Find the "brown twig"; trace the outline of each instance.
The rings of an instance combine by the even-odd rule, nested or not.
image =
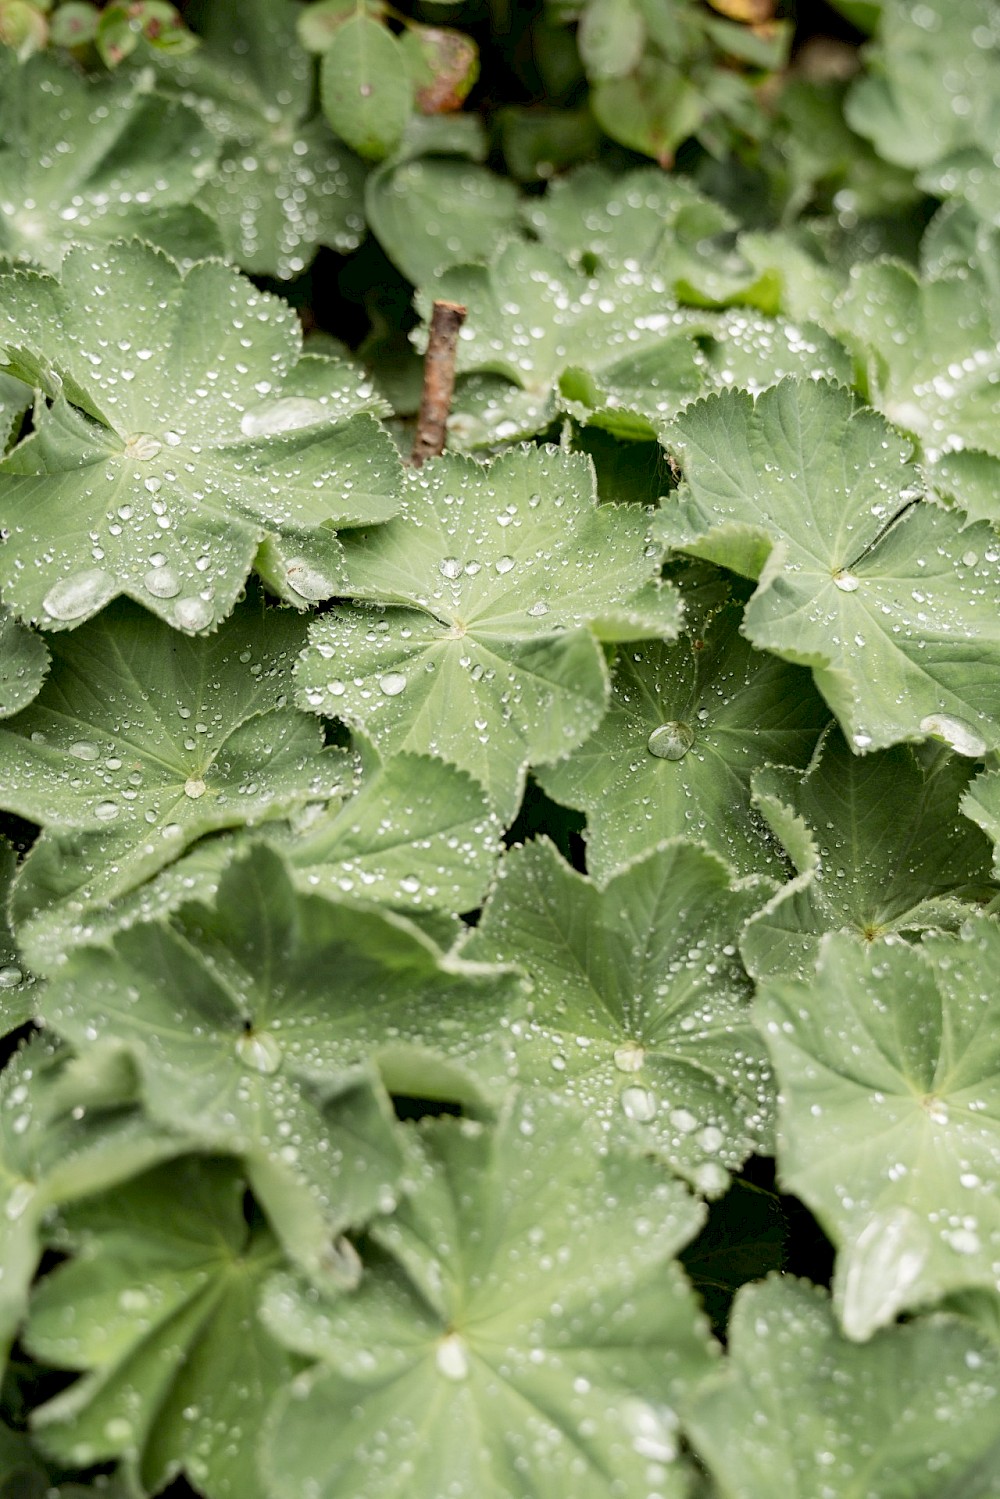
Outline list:
[[[450,412],[455,380],[455,365],[459,332],[467,314],[466,306],[446,301],[434,301],[424,365],[422,396],[410,462],[413,467],[421,466],[426,459],[441,455],[445,446],[447,422]]]

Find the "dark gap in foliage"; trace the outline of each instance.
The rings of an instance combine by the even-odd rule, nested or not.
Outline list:
[[[25,855],[39,836],[40,828],[33,823],[10,812],[0,812],[0,836],[6,838],[20,856]]]
[[[521,807],[515,820],[503,837],[507,848],[542,834],[547,835],[567,861],[582,874],[586,872],[585,844],[582,835],[587,821],[583,813],[564,807],[550,800],[529,773]]]
[[[36,1028],[33,1022],[29,1021],[0,1038],[0,1069],[4,1068],[21,1046],[25,1042],[34,1034]]]
[[[20,1341],[15,1341],[9,1361],[0,1384],[0,1411],[3,1421],[13,1429],[23,1431],[27,1429],[31,1412],[59,1394],[79,1377],[76,1371],[52,1368],[41,1363],[26,1352]],[[62,1262],[66,1256],[45,1254],[43,1258],[40,1274]]]
[[[401,1121],[414,1121],[429,1117],[453,1116],[462,1117],[462,1106],[447,1101],[427,1099],[414,1096],[397,1094],[392,1097],[393,1106],[397,1119]]]
[[[725,1341],[725,1331],[733,1298],[741,1285],[785,1268],[789,1228],[778,1193],[748,1180],[745,1174],[734,1179],[727,1193],[720,1199],[710,1204],[708,1218],[697,1238],[682,1251],[679,1258],[701,1299],[715,1335]]]
[[[805,1277],[820,1285],[829,1287],[833,1276],[835,1249],[810,1211],[798,1198],[782,1192],[777,1184],[775,1158],[754,1156],[745,1164],[741,1178],[757,1187],[776,1194],[786,1223],[788,1248],[782,1268],[788,1274]]]

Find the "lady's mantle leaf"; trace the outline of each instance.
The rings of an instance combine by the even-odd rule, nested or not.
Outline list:
[[[886,1329],[863,1348],[849,1342],[839,1332],[824,1294],[803,1282],[772,1278],[763,1284],[745,1287],[738,1295],[729,1330],[730,1362],[701,1386],[685,1407],[685,1426],[725,1499],[771,1499],[776,1494],[824,1495],[828,1499],[961,1499],[993,1499],[997,1466],[989,1458],[1000,1416],[998,1355],[976,1333],[950,1318]]]
[[[993,872],[994,878],[1000,879],[1000,772],[994,770],[981,774],[968,788],[962,800],[961,811],[979,826],[994,845],[994,859]]]
[[[141,1171],[192,1146],[192,1141],[181,1133],[183,1120],[173,1134],[152,1124],[139,1110],[118,1100],[88,1099],[89,1107],[72,1110],[61,1094],[65,1084],[65,1052],[46,1037],[36,1036],[0,1072],[0,1262],[5,1273],[0,1278],[0,1368],[5,1361],[10,1342],[20,1322],[41,1251],[40,1226],[53,1207],[113,1187]]]
[[[219,222],[229,252],[247,271],[291,279],[306,269],[321,243],[345,252],[357,247],[363,232],[362,196],[364,169],[356,157],[333,137],[324,119],[314,109],[314,62],[298,43],[295,24],[301,9],[285,0],[242,0],[236,5],[201,0],[186,7],[186,16],[202,37],[202,45],[190,55],[157,59],[162,83],[198,111],[222,148],[219,168],[198,199]]]
[[[749,1017],[750,986],[735,951],[739,927],[761,899],[754,890],[733,890],[727,866],[703,849],[676,841],[631,864],[599,890],[567,866],[546,840],[510,852],[502,864],[500,882],[463,954],[487,961],[517,961],[533,983],[526,1019],[512,1028],[520,1079],[548,1093],[557,1088],[580,1112],[661,1157],[707,1195],[716,1195],[728,1186],[728,1175],[757,1147],[767,1148],[772,1108],[770,1069]]]
[[[586,458],[549,449],[509,452],[488,467],[450,455],[411,478],[398,520],[347,541],[346,591],[369,603],[336,606],[310,627],[310,645],[297,671],[302,703],[361,728],[384,756],[404,749],[441,755],[477,778],[502,818],[516,809],[527,765],[560,760],[595,728],[604,712],[608,688],[605,660],[586,624],[627,600],[658,571],[648,546],[647,517],[640,509],[597,505],[592,468]]]
[[[956,937],[938,936],[912,948],[896,936],[866,951],[844,935],[823,938],[817,972],[802,980],[774,979],[761,986],[756,1014],[771,1049],[779,1085],[778,1162],[783,1183],[812,1209],[839,1247],[834,1299],[846,1334],[863,1341],[903,1310],[932,1304],[951,1292],[978,1287],[1000,1295],[1000,1192],[1000,1032],[990,1020],[1000,962],[1000,929],[992,921],[973,921]]]
[[[394,1217],[373,1229],[359,1288],[335,1301],[318,1301],[288,1278],[278,1279],[265,1302],[265,1321],[278,1338],[321,1364],[278,1399],[262,1448],[266,1479],[276,1499],[338,1499],[345,1494],[386,1499],[404,1489],[414,1499],[437,1499],[448,1493],[530,1499],[572,1494],[580,1499],[649,1492],[677,1499],[687,1491],[678,1458],[676,1401],[710,1364],[708,1341],[689,1287],[671,1256],[698,1231],[699,1207],[649,1161],[611,1148],[605,1152],[576,1114],[530,1099],[505,1110],[493,1132],[466,1121],[436,1121],[420,1130],[424,1169]]]
[[[70,245],[81,241],[108,240],[134,234],[158,244],[160,226],[174,221],[165,211],[189,204],[215,166],[218,148],[209,131],[190,109],[151,93],[143,74],[124,74],[88,79],[50,55],[39,54],[20,66],[6,52],[0,58],[0,253],[10,260],[26,260],[55,271]]]
[[[984,838],[960,819],[958,802],[974,774],[970,764],[942,750],[923,753],[924,764],[910,748],[902,747],[864,758],[853,756],[837,731],[825,737],[815,761],[803,775],[776,766],[763,769],[753,777],[754,802],[796,866],[797,874],[749,924],[740,944],[745,963],[756,978],[782,974],[804,978],[811,976],[823,932],[848,931],[867,942],[890,933],[954,926],[973,913],[968,901],[989,900],[996,891],[989,884],[989,852]]]
[[[757,873],[784,877],[784,864],[776,847],[768,842],[751,804],[750,785],[753,772],[767,762],[804,766],[828,713],[805,672],[753,649],[738,633],[742,610],[731,603],[699,630],[672,645],[653,643],[619,651],[614,669],[611,708],[596,731],[571,757],[536,774],[545,791],[559,802],[587,811],[587,870],[599,882],[664,839],[682,835],[700,839],[745,875]]]
[[[232,1162],[188,1159],[155,1169],[112,1192],[66,1210],[57,1229],[59,1245],[77,1256],[43,1279],[33,1298],[26,1340],[34,1356],[51,1367],[84,1371],[86,1375],[32,1413],[36,1442],[54,1460],[75,1468],[122,1457],[153,1493],[180,1470],[210,1499],[263,1499],[254,1439],[272,1396],[292,1377],[292,1361],[258,1321],[257,1304],[262,1283],[283,1262],[276,1240],[264,1226],[249,1228],[243,1213],[244,1183]]]
[[[34,704],[0,728],[1,805],[48,828],[24,864],[17,895],[18,920],[60,907],[63,933],[96,907],[141,884],[206,833],[283,816],[311,800],[326,801],[347,778],[339,757],[325,753],[315,720],[287,705],[293,660],[305,632],[299,617],[248,600],[215,636],[189,640],[133,605],[119,602],[71,634],[52,636],[54,667]]]
[[[19,712],[36,698],[45,678],[49,664],[49,653],[43,640],[36,634],[21,624],[0,603],[0,720]]]
[[[38,992],[34,975],[29,972],[23,962],[8,921],[8,900],[16,866],[16,855],[6,839],[0,838],[0,1036],[6,1035],[34,1017],[36,1000]]]
[[[389,438],[365,415],[340,423],[341,381],[334,364],[329,404],[295,389],[302,336],[294,312],[218,262],[201,263],[183,277],[172,262],[146,245],[132,244],[69,251],[59,281],[26,271],[0,277],[0,342],[12,371],[54,400],[35,433],[7,458],[0,496],[0,521],[12,531],[0,564],[0,584],[11,608],[54,629],[71,627],[123,592],[186,632],[209,628],[230,612],[263,536],[339,524],[371,523],[394,513],[399,466]]]
[[[258,846],[222,875],[214,908],[191,906],[170,926],[155,922],[118,934],[106,949],[77,949],[46,992],[45,1017],[57,1032],[85,1048],[93,1035],[114,1035],[135,1058],[147,1110],[155,1120],[182,1120],[207,1148],[243,1155],[253,1187],[292,1254],[320,1273],[330,1234],[369,1215],[392,1188],[399,1165],[398,1146],[370,1084],[377,1064],[389,1085],[409,1093],[477,1100],[506,1085],[507,1063],[498,1042],[499,1022],[522,986],[512,972],[447,960],[408,923],[391,914],[295,893],[277,853]]]
[[[756,646],[812,668],[817,684],[857,751],[931,737],[946,739],[958,752],[975,757],[1000,743],[1000,572],[994,535],[986,524],[962,530],[957,519],[928,503],[917,503],[916,472],[906,463],[907,447],[876,413],[860,408],[847,391],[827,384],[786,381],[757,398],[736,390],[689,407],[670,427],[664,442],[682,461],[686,482],[660,513],[660,534],[667,543],[760,581],[745,613],[743,631]]]

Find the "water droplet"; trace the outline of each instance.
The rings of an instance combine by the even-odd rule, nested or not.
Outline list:
[[[980,1252],[982,1245],[980,1238],[973,1230],[966,1228],[956,1228],[946,1234],[946,1238],[952,1249],[957,1253],[965,1255],[972,1255]]]
[[[973,758],[979,758],[985,755],[987,750],[987,743],[971,726],[960,719],[946,715],[940,714],[926,716],[920,722],[919,727],[922,732],[947,743],[958,754]]]
[[[616,1069],[626,1073],[632,1073],[640,1071],[645,1061],[645,1050],[639,1043],[629,1042],[615,1049],[613,1058]]]
[[[26,1181],[20,1181],[15,1184],[8,1195],[4,1211],[8,1221],[15,1221],[21,1217],[35,1195],[36,1191],[35,1185]]]
[[[647,742],[647,750],[655,757],[675,761],[683,759],[693,745],[695,736],[690,726],[681,721],[668,721],[654,730],[650,735]]]
[[[242,416],[240,424],[243,435],[250,437],[275,435],[311,426],[327,419],[327,410],[320,401],[305,397],[286,397],[265,402],[248,409]]]
[[[100,751],[97,745],[89,741],[81,740],[70,745],[69,754],[83,761],[93,761],[99,758]]]
[[[354,1290],[361,1281],[363,1273],[363,1263],[355,1247],[347,1237],[341,1235],[330,1244],[322,1255],[322,1268],[337,1286],[346,1290]]]
[[[630,1087],[623,1090],[620,1097],[621,1106],[627,1118],[637,1122],[648,1122],[655,1117],[657,1110],[657,1101],[654,1095],[647,1089],[639,1087]]]
[[[436,1350],[436,1361],[439,1371],[449,1379],[457,1381],[465,1379],[469,1371],[469,1362],[466,1346],[462,1338],[456,1333],[450,1333],[441,1340]]]
[[[130,1422],[122,1417],[114,1417],[105,1422],[104,1433],[108,1440],[117,1445],[129,1442],[133,1436],[133,1429]]]
[[[197,799],[201,797],[205,794],[207,788],[204,780],[196,777],[187,779],[184,785],[184,794],[191,799]]]
[[[378,685],[381,692],[385,695],[390,697],[398,695],[405,689],[407,682],[405,674],[398,672],[389,672],[378,678]]]
[[[111,800],[103,800],[96,805],[94,809],[94,813],[97,818],[102,821],[111,821],[118,817],[121,811],[119,804]]]
[[[211,621],[213,614],[213,609],[211,603],[198,597],[181,598],[174,607],[174,615],[177,622],[180,627],[187,630],[197,630],[205,628]]]
[[[461,562],[454,557],[450,556],[444,558],[438,565],[439,572],[446,578],[452,580],[456,579],[463,573],[463,566]]]
[[[677,1431],[679,1423],[677,1415],[668,1407],[655,1408],[647,1402],[636,1397],[628,1397],[621,1405],[622,1419],[632,1438],[632,1446],[637,1454],[653,1462],[664,1463],[672,1462],[678,1455]]]
[[[53,586],[43,600],[43,608],[50,617],[63,621],[75,620],[96,611],[114,595],[116,588],[114,579],[102,569],[89,569],[62,580]]]
[[[125,455],[131,458],[144,461],[149,460],[157,456],[163,447],[159,439],[149,434],[139,433],[128,437],[125,443]]]
[[[716,1162],[702,1162],[696,1168],[693,1174],[694,1184],[698,1191],[707,1194],[722,1192],[727,1186],[729,1179],[726,1170]]]
[[[914,1210],[901,1205],[875,1212],[854,1241],[841,1250],[841,1259],[838,1265],[842,1326],[848,1339],[865,1342],[878,1328],[894,1320],[922,1273],[928,1254],[925,1229]]]
[[[539,600],[527,610],[527,614],[531,617],[537,618],[545,616],[548,612],[548,605],[543,601]]]
[[[502,575],[507,573],[513,569],[516,564],[514,558],[508,555],[504,555],[497,560],[494,565],[497,573]]]
[[[6,964],[0,967],[0,989],[12,989],[18,987],[24,980],[23,970],[15,964]]]
[[[276,1073],[282,1065],[283,1054],[280,1042],[269,1032],[250,1032],[239,1035],[235,1044],[235,1051],[241,1063],[249,1069],[267,1075]]]
[[[181,585],[176,573],[170,568],[165,566],[151,569],[144,575],[143,585],[147,591],[155,597],[167,599],[174,597],[180,592]]]
[[[308,600],[324,600],[333,596],[337,591],[337,585],[304,558],[297,557],[290,560],[286,566],[286,579],[289,586],[297,595]]]
[[[963,555],[961,560],[966,567],[974,567],[978,561],[978,554],[972,550],[968,550]]]
[[[859,579],[854,575],[847,571],[839,571],[833,575],[833,580],[837,588],[844,592],[854,592],[859,586]]]

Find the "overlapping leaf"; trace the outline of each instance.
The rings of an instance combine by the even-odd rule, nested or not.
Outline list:
[[[372,1079],[377,1065],[391,1087],[416,1094],[480,1100],[504,1086],[507,1068],[498,1025],[521,987],[514,973],[444,960],[434,945],[398,916],[296,893],[276,853],[258,846],[223,873],[213,907],[192,906],[170,926],[155,922],[120,932],[108,947],[76,950],[46,992],[44,1016],[57,1032],[84,1048],[93,1034],[113,1034],[135,1059],[146,1107],[153,1119],[182,1119],[207,1148],[243,1155],[252,1185],[291,1254],[321,1274],[331,1233],[364,1219],[387,1197],[399,1169],[398,1146]],[[465,1019],[470,1009],[479,1016],[473,1032]]]
[[[992,530],[984,524],[963,529],[957,517],[922,500],[907,448],[877,414],[860,408],[847,391],[827,384],[786,381],[757,398],[736,391],[692,405],[673,423],[664,440],[683,465],[686,482],[660,513],[660,534],[667,543],[760,581],[745,613],[743,630],[755,646],[812,668],[817,685],[857,750],[931,737],[945,739],[959,752],[975,758],[1000,742],[1000,556]]]
[[[974,821],[994,843],[994,878],[1000,878],[1000,771],[990,770],[979,776],[968,788],[962,800],[961,811]]]
[[[10,890],[16,867],[16,857],[13,849],[5,839],[0,838],[0,1036],[7,1034],[34,1017],[37,994],[36,980],[23,961],[19,947],[11,931],[8,916],[8,905]]]
[[[26,1306],[29,1288],[41,1254],[40,1226],[53,1207],[117,1185],[139,1172],[190,1147],[183,1134],[184,1120],[176,1119],[174,1133],[155,1126],[129,1102],[89,1100],[91,1107],[72,1108],[63,1096],[65,1054],[50,1038],[38,1036],[22,1047],[0,1074],[0,1262],[5,1273],[0,1278],[0,1365],[4,1362]]]
[[[412,1499],[437,1499],[447,1492],[524,1499],[570,1493],[585,1499],[648,1491],[679,1499],[688,1488],[678,1454],[676,1405],[679,1395],[711,1365],[706,1335],[689,1287],[671,1257],[697,1231],[697,1205],[650,1162],[618,1151],[598,1152],[593,1134],[576,1116],[535,1100],[506,1109],[494,1131],[452,1119],[425,1124],[420,1133],[423,1162],[416,1190],[372,1233],[359,1289],[335,1301],[319,1302],[288,1279],[279,1280],[265,1302],[265,1320],[276,1336],[321,1363],[277,1402],[262,1448],[265,1477],[276,1499],[336,1499],[347,1493],[387,1499],[404,1483]]]
[[[989,849],[975,828],[963,824],[958,807],[974,773],[968,763],[942,750],[919,757],[906,746],[864,758],[853,756],[838,732],[826,736],[814,762],[804,774],[771,766],[753,776],[754,803],[786,847],[798,873],[749,924],[740,944],[744,960],[756,978],[782,974],[804,978],[811,975],[823,932],[846,931],[867,942],[891,933],[956,926],[997,893],[989,883]]]
[[[730,1359],[725,1370],[711,1376],[686,1404],[686,1427],[717,1484],[720,1499],[770,1499],[775,1494],[825,1495],[825,1499],[961,1499],[993,1499],[997,1490],[998,1357],[996,1350],[956,1320],[920,1321],[883,1331],[864,1348],[850,1343],[839,1332],[825,1295],[802,1281],[772,1279],[739,1292],[729,1332]]]
[[[828,713],[805,672],[753,649],[738,632],[743,611],[735,602],[723,608],[702,627],[671,645],[655,642],[619,651],[614,669],[611,707],[595,733],[561,764],[539,770],[538,778],[550,797],[587,812],[587,866],[598,882],[665,838],[684,835],[701,840],[744,874],[785,875],[780,851],[764,837],[760,818],[751,806],[752,773],[767,763],[805,765]]]
[[[758,891],[732,888],[729,868],[702,849],[677,841],[633,862],[599,890],[564,864],[551,844],[542,839],[510,852],[501,867],[501,879],[463,953],[487,961],[517,961],[533,984],[526,1020],[512,1032],[521,1080],[547,1092],[557,1089],[577,1110],[617,1136],[623,1133],[666,1161],[704,1193],[715,1196],[754,1147],[766,1146],[772,1109],[770,1071],[749,1015],[750,987],[735,951],[739,927],[761,899]]]
[[[191,1158],[156,1169],[64,1213],[58,1230],[58,1245],[76,1256],[44,1279],[34,1294],[26,1340],[36,1357],[53,1368],[84,1371],[84,1375],[32,1414],[36,1441],[55,1460],[78,1469],[121,1457],[147,1490],[156,1491],[177,1472],[186,1473],[208,1499],[264,1499],[257,1463],[256,1436],[271,1398],[293,1375],[293,1362],[258,1321],[257,1304],[262,1285],[284,1259],[272,1234],[261,1223],[249,1228],[243,1212],[244,1183],[232,1162]]]
[[[772,979],[761,987],[756,1013],[770,1045],[779,1086],[778,1162],[782,1182],[811,1208],[839,1247],[834,1300],[847,1336],[862,1341],[905,1309],[926,1306],[955,1291],[978,1288],[996,1295],[1000,1228],[1000,1035],[992,1022],[1000,951],[1000,927],[990,920],[971,921],[958,937],[930,937],[914,948],[895,936],[866,950],[845,935],[823,938],[817,970],[806,979]]]
[[[219,242],[197,209],[184,211],[215,167],[219,148],[195,112],[151,92],[148,76],[120,74],[89,80],[47,54],[39,54],[18,65],[6,50],[0,60],[0,253],[10,260],[25,260],[54,271],[70,245],[80,241],[109,240],[133,234],[158,244],[166,235],[166,248],[179,255],[187,234],[193,254],[212,253]]]
[[[39,636],[20,623],[0,603],[0,719],[7,718],[25,708],[37,695],[44,681],[49,665],[49,654],[43,641]]]
[[[648,545],[647,516],[639,509],[596,505],[592,467],[585,457],[547,449],[510,452],[487,467],[450,455],[410,480],[399,519],[346,541],[346,588],[364,603],[335,606],[311,627],[309,646],[297,671],[302,703],[361,728],[383,756],[406,750],[439,755],[466,770],[483,786],[502,818],[516,810],[527,765],[557,761],[588,736],[603,715],[608,692],[605,660],[586,624],[629,600],[658,570]]]
[[[222,149],[218,170],[204,188],[199,200],[219,222],[229,253],[249,271],[290,279],[306,268],[321,243],[345,251],[357,246],[363,230],[363,166],[349,149],[336,139],[315,107],[313,60],[299,45],[295,32],[299,8],[288,0],[242,0],[238,7],[202,0],[186,9],[188,18],[202,36],[202,45],[193,54],[161,61],[161,82],[197,110]]]
[[[0,729],[0,759],[4,767],[0,804],[47,827],[23,868],[16,899],[18,921],[40,916],[72,945],[72,928],[98,908],[141,884],[207,833],[281,817],[313,800],[325,801],[349,779],[339,757],[325,753],[316,721],[287,704],[293,663],[306,631],[293,614],[264,609],[259,599],[246,602],[214,637],[189,640],[133,605],[119,602],[71,634],[52,636],[54,668],[34,703]]]
[[[170,259],[134,242],[103,249],[72,249],[63,263],[61,281],[24,271],[0,278],[0,338],[10,369],[53,399],[36,432],[7,458],[0,486],[0,521],[12,532],[0,563],[0,580],[9,606],[53,630],[74,625],[123,592],[189,633],[214,625],[230,611],[264,535],[296,537],[305,529],[380,520],[394,512],[398,463],[388,438],[364,415],[342,422],[343,375],[335,364],[323,399],[323,366],[310,360],[306,375],[295,373],[302,338],[294,312],[216,261],[197,265],[183,278]]]

